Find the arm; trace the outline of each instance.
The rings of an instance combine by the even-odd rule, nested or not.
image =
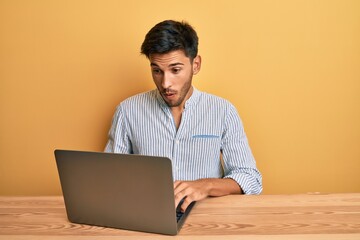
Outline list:
[[[182,210],[186,209],[189,204],[193,201],[198,201],[210,196],[222,196],[232,194],[258,194],[262,191],[261,176],[258,170],[250,148],[240,119],[235,108],[231,105],[229,105],[229,109],[225,120],[221,146],[221,151],[223,155],[224,164],[224,178],[220,179],[201,179],[193,181],[177,181],[174,183],[175,199],[175,205],[176,207],[182,198],[186,197],[181,207]]]
[[[131,142],[129,138],[126,130],[126,126],[125,117],[122,110],[121,106],[120,104],[117,108],[112,120],[112,124],[108,135],[108,141],[105,148],[104,152],[121,153],[129,154],[133,152],[132,151]]]
[[[256,166],[256,163],[251,150],[240,118],[234,106],[230,105],[225,123],[224,132],[222,138],[222,144],[221,149],[224,162],[224,178],[230,178],[237,182],[244,194],[260,194],[262,190],[262,177]]]
[[[223,196],[231,194],[239,194],[242,192],[237,182],[232,179],[223,179],[209,178],[207,179],[201,179],[193,181],[175,181],[174,185],[175,199],[175,206],[177,206],[181,200],[185,197],[183,204],[181,206],[181,210],[183,211],[194,201],[198,201],[210,196],[215,197]]]

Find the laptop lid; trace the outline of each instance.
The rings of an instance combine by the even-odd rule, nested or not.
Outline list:
[[[176,235],[186,217],[185,215],[177,224],[175,206],[171,160],[164,157],[107,153],[63,150],[55,150],[55,156],[67,213],[69,221],[76,223],[157,233]],[[187,209],[184,215],[189,213],[192,206]]]

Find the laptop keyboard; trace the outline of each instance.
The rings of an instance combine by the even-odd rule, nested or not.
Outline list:
[[[177,222],[180,220],[184,213],[180,211],[178,212],[177,210],[176,214]]]
[[[179,221],[184,214],[181,210],[181,208],[180,208],[185,198],[183,198],[179,203],[176,209],[176,214],[177,222]]]

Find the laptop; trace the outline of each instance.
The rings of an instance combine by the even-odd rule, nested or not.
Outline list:
[[[151,156],[78,151],[66,150],[55,150],[55,156],[67,214],[69,221],[75,223],[155,233],[174,235],[178,233],[194,204],[193,202],[182,215],[175,207],[171,159],[164,157],[155,157]]]

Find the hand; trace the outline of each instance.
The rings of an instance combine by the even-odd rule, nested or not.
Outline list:
[[[185,198],[181,206],[181,211],[184,212],[189,205],[194,201],[198,201],[204,199],[209,196],[209,184],[207,180],[208,179],[199,179],[201,180],[191,181],[175,181],[174,183],[175,205],[176,208],[182,199]]]
[[[209,179],[201,179],[193,181],[174,181],[175,207],[177,207],[181,200],[185,198],[181,206],[181,211],[185,211],[188,206],[194,201],[198,201],[206,198],[209,196],[217,197],[218,196],[223,196],[235,193],[242,193],[242,191],[238,184],[234,180],[229,178],[225,179],[207,178]]]

